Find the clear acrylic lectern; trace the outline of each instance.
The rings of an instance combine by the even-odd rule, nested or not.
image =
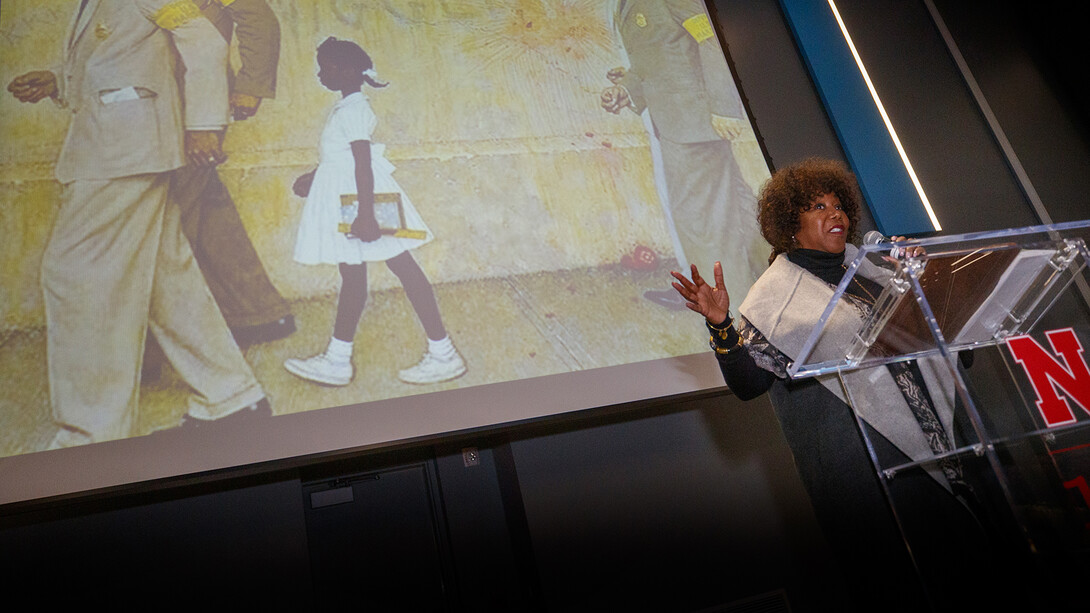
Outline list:
[[[934,470],[940,461],[953,457],[987,476],[990,503],[1003,510],[1009,535],[1047,576],[1065,576],[1090,586],[1090,374],[1083,348],[1090,347],[1090,290],[1086,280],[1090,226],[1090,221],[912,240],[861,247],[797,359],[788,368],[791,378],[818,377],[829,386],[834,381],[852,408],[885,493],[900,525],[909,506],[898,501],[896,479],[912,469]],[[866,373],[910,360],[939,363],[955,393],[955,408],[970,425],[947,451],[892,465],[883,465],[860,410],[868,390]],[[844,326],[845,309],[852,308],[841,297],[856,274],[864,274],[883,287],[868,315],[854,310],[859,325]],[[914,247],[924,252],[905,257]],[[902,529],[910,553],[913,544]]]

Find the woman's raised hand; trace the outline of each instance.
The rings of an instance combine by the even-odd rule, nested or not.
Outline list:
[[[688,308],[704,316],[708,322],[714,325],[720,325],[727,320],[730,303],[729,295],[725,286],[721,264],[717,261],[714,266],[715,287],[709,286],[699,274],[696,265],[691,266],[691,281],[679,272],[674,271],[670,274],[677,280],[671,284],[685,300]]]

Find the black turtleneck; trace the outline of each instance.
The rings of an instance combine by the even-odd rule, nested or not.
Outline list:
[[[817,250],[800,248],[787,253],[786,257],[793,263],[808,271],[829,284],[838,285],[845,271],[844,264],[844,252],[833,253]]]
[[[834,253],[800,248],[786,254],[791,262],[803,268],[834,287],[840,283],[847,268],[844,262],[844,252]],[[872,304],[882,290],[881,285],[867,278],[857,274],[852,282],[846,289],[846,293]]]

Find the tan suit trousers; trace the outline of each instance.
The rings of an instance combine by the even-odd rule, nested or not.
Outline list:
[[[668,198],[669,213],[682,253],[678,255],[679,265],[695,264],[703,277],[711,282],[714,263],[719,260],[723,266],[724,278],[732,303],[739,304],[749,287],[767,266],[768,246],[761,234],[757,220],[755,198],[739,169],[729,140],[718,140],[700,143],[677,143],[660,138],[661,154]]]
[[[42,283],[45,297],[49,380],[54,417],[59,423],[87,432],[95,442],[131,436],[138,404],[140,371],[146,332],[150,328],[177,373],[192,389],[188,410],[195,417],[214,418],[230,414],[260,400],[265,395],[226,326],[181,231],[177,206],[167,206],[169,172],[105,180],[77,180],[65,185],[55,225],[43,258]]]

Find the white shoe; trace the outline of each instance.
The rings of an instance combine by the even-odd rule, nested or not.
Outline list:
[[[306,359],[292,358],[285,360],[284,365],[285,369],[297,376],[315,382],[332,386],[347,386],[353,378],[353,367],[351,361],[343,362],[331,360],[326,354],[322,353]]]
[[[436,383],[453,379],[463,375],[466,371],[466,366],[464,361],[456,351],[452,357],[447,359],[438,358],[429,352],[426,352],[420,362],[413,366],[399,371],[399,378],[404,382],[414,384],[425,384]]]

